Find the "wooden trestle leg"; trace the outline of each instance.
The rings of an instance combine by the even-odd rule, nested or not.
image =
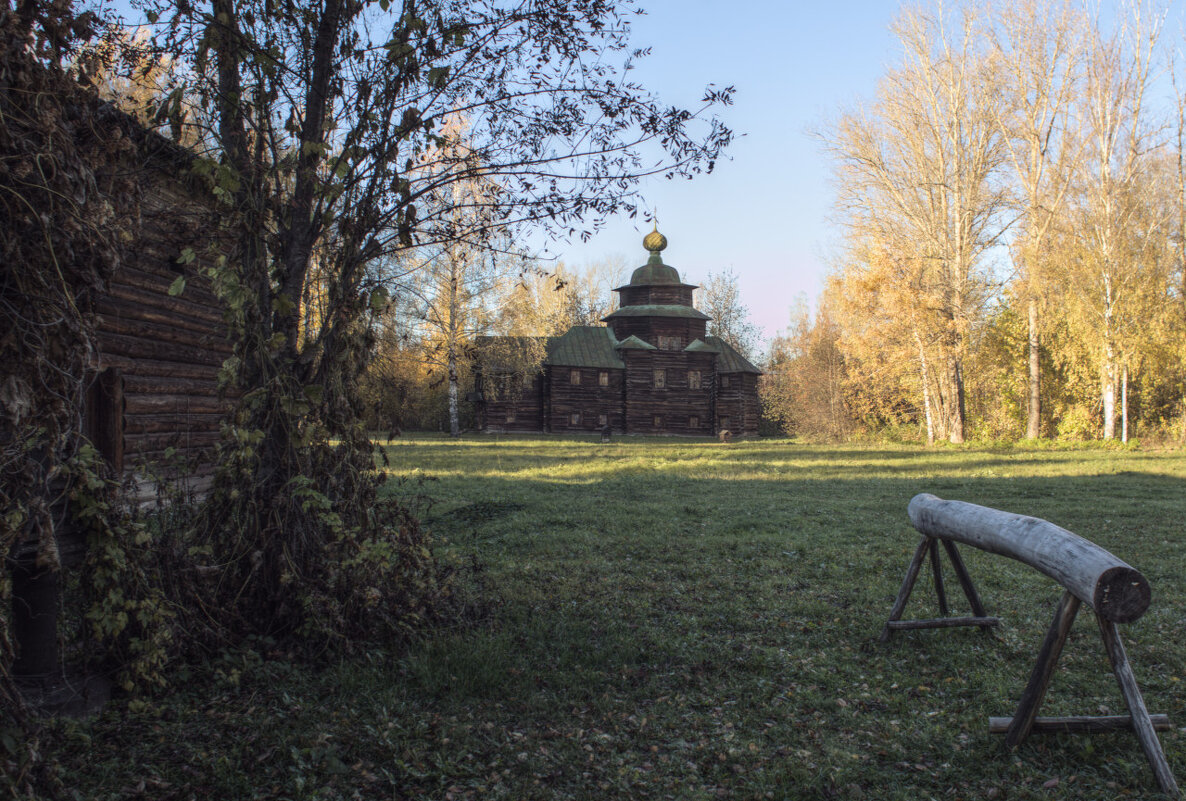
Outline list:
[[[969,626],[979,626],[983,631],[999,624],[999,619],[988,616],[961,558],[953,543],[942,540],[951,560],[954,569],[975,616],[963,617],[949,617],[949,606],[940,564],[938,538],[924,536],[915,552],[887,621],[879,638],[881,642],[887,642],[895,630],[942,628]],[[932,619],[900,620],[919,574],[928,553],[932,564],[933,576],[941,617]]]
[[[1005,742],[1008,748],[1015,747],[1025,740],[1030,733],[1067,637],[1081,604],[1069,591],[1065,591],[1041,647],[1038,658],[1006,734]]]
[[[933,576],[934,585],[937,597],[940,614],[943,618],[949,616],[949,611],[940,561],[938,540],[932,538],[929,543],[929,550]]]
[[[928,551],[931,541],[930,537],[924,536],[915,551],[894,604],[891,610],[889,618],[879,638],[880,642],[887,642],[892,635],[893,630],[889,624],[900,619],[919,573],[923,561]]]
[[[1097,616],[1100,631],[1112,668],[1130,712],[1131,723],[1162,792],[1172,798],[1180,798],[1180,792],[1166,759],[1130,665],[1118,631],[1114,623]]]
[[[975,616],[985,618],[989,617],[987,611],[978,594],[960,554],[957,549],[955,543],[949,540],[941,540],[952,564],[953,569]],[[994,624],[986,624],[980,626],[981,631],[988,633]]]

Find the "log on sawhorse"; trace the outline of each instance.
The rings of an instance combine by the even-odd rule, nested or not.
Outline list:
[[[1017,748],[1030,734],[1048,732],[1095,732],[1125,730],[1134,731],[1162,792],[1173,798],[1182,797],[1155,732],[1171,726],[1166,715],[1149,715],[1115,624],[1136,621],[1148,607],[1152,593],[1143,575],[1099,546],[1047,521],[920,493],[909,504],[910,519],[923,538],[916,549],[880,639],[886,642],[896,630],[979,626],[985,630],[999,622],[997,618],[988,616],[955,546],[957,542],[1016,559],[1057,580],[1065,589],[1016,712],[1011,718],[990,717],[990,732],[1004,734],[1007,747]],[[1084,603],[1094,611],[1107,655],[1130,714],[1126,716],[1087,716],[1043,718],[1037,715],[1076,615]],[[902,613],[929,553],[941,618],[902,621]],[[938,552],[940,541],[946,551],[974,614],[967,617],[950,617]]]

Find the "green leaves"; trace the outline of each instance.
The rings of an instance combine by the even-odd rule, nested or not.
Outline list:
[[[183,293],[186,286],[186,278],[184,275],[180,275],[172,282],[168,290],[168,294],[174,297],[179,296]]]
[[[426,78],[429,85],[438,90],[443,89],[447,84],[450,68],[447,66],[429,68]]]

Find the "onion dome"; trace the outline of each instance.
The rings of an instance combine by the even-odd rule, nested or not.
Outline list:
[[[663,263],[661,253],[667,246],[668,242],[666,237],[657,231],[657,223],[653,230],[644,237],[643,244],[650,253],[647,263],[635,270],[629,284],[634,286],[645,285],[667,284],[680,285],[681,281],[677,270]]]
[[[646,235],[643,240],[643,246],[654,255],[664,250],[668,246],[667,238],[657,230],[657,224],[656,222],[653,231]]]

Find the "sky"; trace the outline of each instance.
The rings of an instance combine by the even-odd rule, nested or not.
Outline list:
[[[786,329],[796,297],[815,298],[822,287],[832,229],[829,221],[833,196],[828,162],[813,132],[859,99],[871,97],[884,67],[895,60],[895,44],[887,28],[900,6],[895,0],[841,0],[833,2],[638,0],[648,14],[633,20],[635,46],[652,48],[651,56],[637,62],[633,77],[669,104],[696,108],[707,84],[736,87],[735,103],[720,115],[739,136],[711,175],[685,180],[647,179],[639,189],[645,206],[658,214],[658,229],[669,238],[664,258],[688,283],[700,284],[708,274],[730,269],[737,275],[742,301],[766,338]],[[618,255],[631,267],[642,265],[648,256],[640,243],[651,224],[622,217],[608,219],[603,230],[586,242],[550,241],[546,253],[576,267]]]

